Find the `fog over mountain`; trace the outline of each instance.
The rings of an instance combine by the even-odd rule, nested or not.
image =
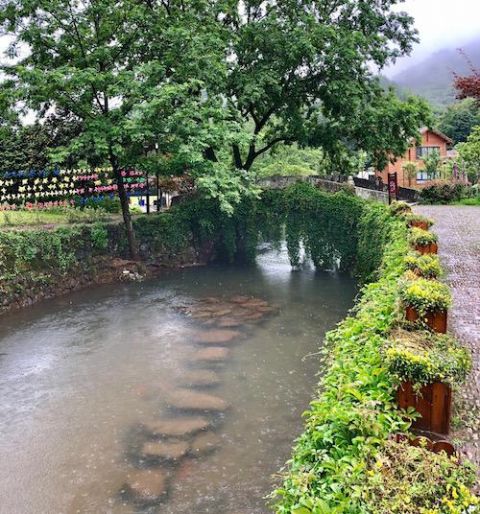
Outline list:
[[[462,46],[461,49],[455,46],[437,51],[419,62],[415,63],[390,77],[390,80],[402,89],[407,90],[426,98],[434,104],[440,106],[447,105],[455,101],[455,92],[453,88],[454,74],[464,75],[471,72],[471,64],[476,68],[480,68],[480,35],[479,37]]]

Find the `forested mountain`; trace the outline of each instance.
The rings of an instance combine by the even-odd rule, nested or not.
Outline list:
[[[468,74],[471,68],[469,61],[476,67],[480,68],[480,37],[464,45],[461,49],[455,48],[448,48],[436,52],[422,62],[417,63],[390,78],[401,90],[407,90],[425,98],[436,106],[445,106],[455,102],[455,93],[452,86],[454,78],[454,73],[463,74]]]

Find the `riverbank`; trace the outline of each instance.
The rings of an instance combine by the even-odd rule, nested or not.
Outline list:
[[[480,260],[480,207],[446,206],[418,206],[414,210],[433,219],[435,224],[432,230],[440,237],[439,255],[446,273],[445,278],[453,293],[453,306],[450,312],[450,325],[452,330],[461,341],[471,350],[473,362],[472,372],[467,383],[460,391],[460,401],[456,410],[456,427],[455,436],[460,442],[462,452],[480,467],[480,277],[478,268]]]
[[[15,309],[31,305],[43,299],[51,298],[91,286],[119,281],[134,280],[157,274],[166,268],[179,268],[207,264],[213,256],[213,246],[206,238],[201,241],[196,240],[189,225],[182,216],[171,212],[137,217],[134,222],[143,262],[137,263],[128,260],[123,224],[119,223],[99,222],[86,225],[73,225],[56,228],[0,231],[0,314]]]
[[[406,300],[415,301],[420,308],[430,309],[438,304],[443,309],[449,303],[448,292],[435,278],[430,261],[427,268],[415,253],[411,258],[411,242],[419,240],[419,233],[410,230],[401,209],[391,216],[384,207],[366,205],[359,224],[359,251],[375,249],[381,256],[376,278],[364,287],[355,310],[337,329],[327,334],[325,360],[326,372],[320,383],[318,394],[306,415],[306,430],[297,442],[283,483],[274,494],[276,514],[299,513],[303,514],[335,512],[342,513],[437,514],[476,512],[480,501],[472,492],[475,482],[475,472],[467,461],[449,457],[442,451],[436,452],[434,442],[420,438],[410,427],[419,418],[411,407],[408,411],[400,410],[397,403],[399,387],[407,382],[418,388],[441,382],[452,386],[464,380],[469,368],[469,359],[464,349],[447,336],[434,336],[421,323],[412,325],[405,322]],[[441,416],[448,414],[448,407],[443,407]],[[416,263],[407,272],[407,262]]]

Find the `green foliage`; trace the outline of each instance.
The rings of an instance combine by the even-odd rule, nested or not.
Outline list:
[[[420,196],[421,203],[428,204],[447,204],[460,201],[462,199],[470,197],[472,193],[471,188],[463,184],[446,182],[448,183],[445,183],[428,186],[422,189]]]
[[[406,228],[401,222],[390,217],[387,222],[390,226],[391,237],[386,246],[381,274],[379,281],[365,286],[354,315],[348,318],[335,330],[327,335],[325,353],[328,353],[328,367],[322,380],[318,399],[314,400],[308,413],[306,432],[299,438],[283,487],[276,492],[280,498],[276,505],[276,512],[280,514],[303,511],[309,513],[326,512],[351,513],[366,512],[362,493],[368,469],[368,462],[376,456],[390,433],[403,432],[409,426],[393,405],[394,387],[383,362],[380,351],[388,334],[396,320],[395,312],[397,299],[396,282],[403,272],[403,257],[407,251]]]
[[[360,199],[342,192],[335,194],[326,193],[304,182],[300,182],[284,190],[265,192],[264,197],[267,204],[276,214],[272,222],[278,225],[285,225],[285,234],[290,260],[294,267],[300,266],[303,248],[305,252],[305,257],[311,259],[315,266],[321,269],[339,269],[345,271],[354,271],[356,262],[357,236],[357,225],[363,210],[363,203]],[[267,222],[264,216],[263,223]]]
[[[88,209],[92,209],[96,210],[100,209],[107,213],[116,214],[121,212],[121,207],[120,202],[118,198],[113,198],[106,197],[100,201],[97,199],[87,198],[85,203],[82,203],[81,197],[75,197],[75,207],[83,210]]]
[[[470,464],[459,465],[458,460],[443,454],[438,455],[424,448],[412,446],[406,442],[402,443],[387,441],[377,456],[370,461],[364,486],[365,492],[365,512],[377,514],[455,514],[478,513],[479,500],[470,490],[476,480],[475,472]]]
[[[449,288],[444,284],[435,280],[431,280],[423,278],[419,278],[414,280],[407,280],[404,282],[400,292],[401,299],[405,305],[416,309],[420,316],[426,315],[428,312],[437,311],[442,311],[446,310],[450,307],[452,300]]]
[[[393,201],[390,206],[390,210],[392,214],[396,215],[401,214],[407,214],[412,212],[412,210],[410,206],[405,202],[401,201]]]
[[[442,112],[438,120],[438,129],[453,140],[455,144],[465,142],[470,135],[474,127],[480,125],[480,113],[477,105],[474,99],[468,98],[448,106],[446,110]]]
[[[438,255],[434,254],[426,254],[422,255],[417,252],[413,252],[406,256],[405,261],[407,268],[419,276],[428,279],[434,279],[439,277],[441,273],[441,267]]]
[[[433,221],[433,220],[424,216],[412,213],[408,213],[404,216],[407,223],[407,224],[411,226],[415,224],[416,223],[421,223],[428,227],[428,228],[432,226],[434,222]]]
[[[94,249],[102,251],[108,249],[108,232],[104,225],[99,223],[95,223],[91,229],[91,235],[92,245]]]
[[[263,178],[275,176],[307,176],[312,175],[323,176],[330,172],[330,164],[324,153],[321,149],[309,148],[300,148],[296,145],[282,145],[275,148],[264,156],[258,158],[252,168],[258,178]]]
[[[433,179],[437,178],[437,174],[439,173],[441,162],[441,157],[439,152],[436,150],[431,152],[424,161],[424,168],[426,172],[429,179]]]
[[[396,330],[390,337],[385,349],[386,360],[390,373],[396,377],[399,382],[409,381],[415,384],[424,385],[439,382],[454,384],[462,384],[471,370],[472,364],[470,353],[453,338],[446,335],[439,335],[426,331],[416,331]]]
[[[467,172],[469,180],[473,183],[477,183],[480,177],[480,126],[475,126],[466,141],[457,145],[456,150],[458,151],[460,168]]]
[[[389,226],[380,231],[389,236],[383,241],[383,255],[377,282],[366,285],[354,313],[327,335],[324,353],[327,368],[320,385],[319,395],[305,415],[307,422],[306,430],[298,440],[282,486],[275,493],[275,511],[279,514],[301,513],[374,514],[459,514],[478,505],[478,499],[469,490],[473,485],[476,476],[468,465],[459,465],[446,457],[422,449],[398,445],[390,441],[390,435],[407,430],[413,412],[401,413],[395,406],[395,389],[399,378],[385,362],[383,351],[388,345],[390,335],[399,323],[398,301],[400,297],[401,279],[405,270],[405,257],[408,253],[407,228],[402,219],[386,215],[379,221]],[[445,339],[436,346],[437,357],[433,358],[436,369],[427,371],[431,375],[441,373],[455,381],[464,377],[469,365],[467,353]],[[442,360],[441,351],[454,352]],[[366,219],[377,218],[364,212]],[[426,377],[415,370],[415,376]],[[380,207],[364,206],[366,210]]]
[[[409,239],[412,246],[427,246],[434,243],[438,243],[438,236],[434,233],[417,227],[413,227],[410,232]]]
[[[408,181],[409,187],[411,187],[412,181],[416,179],[418,170],[416,162],[407,162],[402,166],[404,174]]]

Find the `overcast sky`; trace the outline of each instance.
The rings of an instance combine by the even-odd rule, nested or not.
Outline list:
[[[394,68],[387,70],[386,74],[390,76],[413,63],[420,61],[434,51],[444,48],[460,46],[476,35],[480,36],[480,0],[406,0],[406,2],[400,5],[400,9],[406,11],[415,18],[415,26],[419,30],[421,42],[416,47],[411,57],[401,59]]]

